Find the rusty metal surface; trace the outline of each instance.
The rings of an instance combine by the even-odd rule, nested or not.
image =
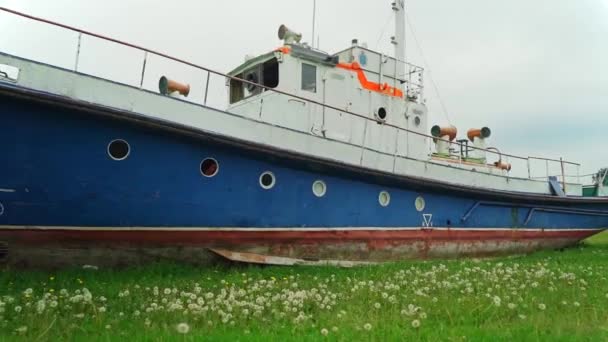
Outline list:
[[[24,263],[35,264],[34,257],[40,262],[52,261],[45,254],[50,256],[63,265],[70,265],[68,258],[73,258],[77,265],[86,259],[88,263],[135,263],[139,257],[146,262],[158,260],[184,261],[197,264],[207,264],[218,259],[208,255],[216,254],[228,260],[258,264],[287,265],[329,265],[349,267],[364,263],[374,263],[410,259],[476,257],[529,253],[544,249],[557,249],[571,246],[599,231],[533,231],[511,230],[478,231],[448,230],[346,231],[177,231],[173,232],[146,230],[118,231],[21,229],[17,230],[0,230],[0,241],[6,241],[9,252],[7,260],[14,264]]]

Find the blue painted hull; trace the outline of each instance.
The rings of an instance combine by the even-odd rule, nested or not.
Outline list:
[[[0,137],[3,161],[0,171],[0,200],[2,207],[0,227],[13,233],[0,235],[0,240],[10,240],[29,227],[87,229],[105,228],[120,229],[163,229],[167,234],[180,229],[248,229],[283,232],[287,230],[388,230],[432,228],[471,232],[480,231],[551,231],[556,232],[589,231],[566,240],[573,243],[608,226],[608,217],[603,210],[608,208],[606,202],[576,199],[565,199],[469,189],[438,183],[372,172],[249,144],[199,131],[90,107],[74,107],[55,99],[50,103],[39,102],[33,98],[18,98],[6,91],[0,94],[3,133]],[[124,161],[113,160],[107,153],[108,144],[115,139],[123,139],[130,144],[130,156]],[[213,158],[219,162],[219,173],[213,178],[202,177],[199,164],[206,158]],[[266,191],[259,184],[260,174],[270,170],[276,177],[275,187]],[[312,183],[321,179],[327,186],[327,193],[321,199],[312,193]],[[383,207],[379,202],[380,191],[390,192],[390,205]],[[421,195],[427,203],[423,211],[416,210],[415,201]]]

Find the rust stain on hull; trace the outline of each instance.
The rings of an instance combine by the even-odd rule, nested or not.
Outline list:
[[[139,255],[147,262],[159,259],[167,259],[206,265],[218,255],[228,260],[260,264],[287,265],[329,265],[344,266],[411,259],[438,258],[473,257],[528,253],[544,249],[557,249],[567,247],[598,233],[599,231],[570,230],[561,231],[487,230],[444,230],[432,229],[418,230],[284,231],[280,230],[274,231],[170,231],[140,230],[120,231],[15,229],[0,231],[0,241],[9,245],[8,263],[34,264],[50,262],[45,254],[53,255],[53,262],[67,265],[75,264],[68,260],[68,256],[79,264],[86,260],[90,263],[110,264],[114,261],[136,264]]]

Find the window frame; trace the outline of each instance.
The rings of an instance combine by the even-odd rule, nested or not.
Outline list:
[[[300,72],[301,80],[301,90],[310,92],[316,94],[318,89],[317,75],[317,71],[318,69],[317,65],[302,62],[301,65],[301,74]],[[313,84],[312,82],[306,82],[305,84],[305,73],[306,68],[312,68],[314,71],[314,90],[310,88],[310,85]],[[310,74],[306,74],[307,75],[312,75],[312,73]],[[307,71],[311,71],[310,69]]]

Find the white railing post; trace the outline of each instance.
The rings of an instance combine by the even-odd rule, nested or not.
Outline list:
[[[81,47],[82,33],[79,33],[78,36],[77,50],[76,51],[75,62],[74,71],[78,71],[79,59],[80,51]]]
[[[363,133],[363,138],[361,144],[361,152],[360,165],[363,166],[363,163],[365,151],[365,146],[367,131],[369,120],[365,120],[364,128]],[[325,123],[322,124],[325,125]]]
[[[209,86],[211,73],[208,70],[207,73],[207,77],[205,89],[204,98],[204,103],[205,107],[207,105],[208,93]],[[230,99],[229,100],[230,102]]]
[[[394,154],[393,159],[394,157],[393,164],[393,173],[397,172],[396,171],[396,164],[398,152],[399,140],[399,130],[395,130],[396,136],[395,143]]]
[[[563,188],[564,193],[566,193],[567,188],[566,181],[565,169],[563,159],[564,158],[560,157],[561,171],[562,174]]]
[[[459,154],[458,152],[458,156],[459,164],[460,168],[462,168],[463,162],[463,148],[465,148],[465,147],[462,142],[457,142],[460,152]],[[448,152],[449,154],[449,149]],[[457,138],[456,140],[458,140]]]
[[[145,74],[147,62],[148,52],[146,51],[145,50],[143,63],[142,67],[142,71],[140,81],[140,89],[143,88],[143,85]]]

